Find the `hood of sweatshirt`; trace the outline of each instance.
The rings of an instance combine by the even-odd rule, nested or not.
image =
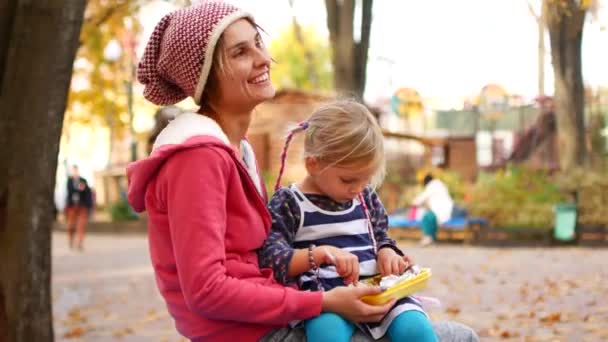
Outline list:
[[[186,112],[179,115],[168,124],[158,136],[154,144],[153,149],[149,157],[129,164],[127,168],[128,190],[127,197],[129,202],[135,211],[140,212],[145,211],[145,194],[148,183],[155,177],[159,169],[169,157],[182,150],[208,145],[219,147],[224,149],[236,158],[235,152],[229,142],[228,138],[219,125],[209,117],[194,113]],[[240,146],[246,170],[261,196],[265,196],[260,180],[252,147],[246,140],[242,140]]]

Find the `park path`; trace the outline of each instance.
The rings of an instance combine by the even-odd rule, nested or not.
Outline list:
[[[403,242],[400,246],[421,265],[431,267],[433,275],[424,294],[441,300],[442,306],[428,309],[433,320],[456,320],[467,324],[476,330],[483,341],[608,341],[608,249],[595,249],[575,247],[533,248],[493,248],[443,244],[422,248]],[[85,252],[68,250],[65,233],[55,232],[53,236],[53,296],[55,331],[58,341],[184,341],[175,331],[171,320],[157,291],[148,257],[147,241],[144,235],[104,234],[90,234],[87,238]]]

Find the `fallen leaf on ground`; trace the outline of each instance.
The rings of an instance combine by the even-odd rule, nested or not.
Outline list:
[[[568,279],[570,280],[566,280],[566,284],[568,284],[571,288],[575,289],[580,287],[574,280]]]
[[[67,324],[72,324],[85,323],[87,322],[87,318],[83,315],[81,310],[78,308],[72,308],[68,313],[66,321],[67,321]]]
[[[499,320],[507,320],[509,319],[508,315],[504,313],[501,313],[496,316],[496,318]]]
[[[511,332],[506,330],[504,330],[500,333],[500,337],[503,338],[514,338],[519,336],[519,333],[515,332]]]
[[[67,339],[75,338],[79,338],[83,336],[86,332],[86,331],[83,327],[79,326],[75,326],[77,327],[73,327],[66,332],[67,333],[64,333],[63,337]]]
[[[540,318],[540,321],[544,323],[551,324],[557,322],[559,322],[561,319],[561,313],[557,312],[556,313],[552,313],[548,315],[544,316]]]
[[[445,312],[452,315],[456,315],[460,313],[461,309],[456,307],[447,307],[445,311],[447,311]]]
[[[117,330],[114,331],[113,336],[118,338],[123,337],[128,335],[132,335],[134,332],[132,328],[128,327],[125,328]]]

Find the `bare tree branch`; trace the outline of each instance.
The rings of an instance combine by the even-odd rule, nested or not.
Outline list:
[[[128,6],[128,1],[123,1],[125,2],[115,3],[108,7],[100,14],[96,15],[92,15],[84,19],[84,24],[87,25],[99,26],[101,25],[111,18],[113,14],[123,7]]]
[[[535,19],[537,22],[537,24],[540,19],[540,16],[536,14],[536,13],[530,2],[531,1],[527,1],[527,4],[529,12]]]
[[[0,2],[0,85],[2,84],[4,73],[6,66],[6,61],[8,53],[8,50],[10,43],[11,32],[13,28],[13,24],[15,16],[16,5],[16,1],[12,0]],[[2,93],[2,89],[0,86],[0,96]]]
[[[318,89],[319,83],[319,78],[315,69],[314,64],[314,56],[312,52],[308,47],[304,39],[301,27],[297,19],[294,7],[295,0],[289,0],[290,7],[292,11],[292,23],[294,30],[295,39],[302,48],[303,49],[306,62],[306,68],[308,72],[312,86]]]

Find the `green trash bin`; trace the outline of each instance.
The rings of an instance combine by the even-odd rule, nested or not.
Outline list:
[[[575,239],[576,217],[577,214],[576,209],[576,204],[570,203],[560,203],[555,205],[555,217],[554,238],[561,241],[571,241]]]

